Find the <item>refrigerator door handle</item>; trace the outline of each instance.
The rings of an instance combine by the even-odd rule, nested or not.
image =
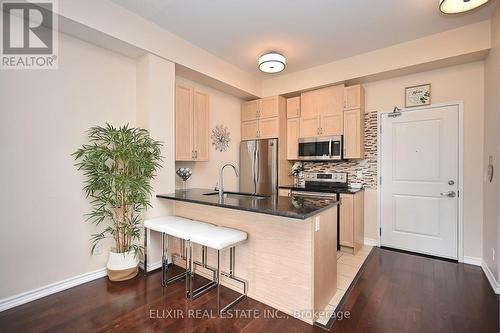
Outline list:
[[[257,144],[256,151],[256,185],[259,182],[260,178],[260,154],[259,149]]]
[[[255,149],[253,151],[253,162],[252,166],[253,182],[254,186],[253,191],[253,193],[256,193],[257,187],[257,179],[256,170],[257,152],[257,148],[255,145]]]

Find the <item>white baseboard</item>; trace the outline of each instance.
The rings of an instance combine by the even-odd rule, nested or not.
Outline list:
[[[95,271],[89,272],[54,283],[38,288],[12,296],[4,299],[0,299],[0,312],[35,300],[82,284],[100,278],[107,276],[106,267]]]
[[[463,258],[463,262],[464,264],[468,264],[477,266],[481,266],[482,264],[482,259],[480,258],[465,256]]]
[[[481,267],[492,287],[495,293],[496,294],[500,294],[500,285],[492,273],[487,265],[483,262],[481,266]]]
[[[161,268],[162,264],[161,260],[154,262],[148,262],[148,266],[147,271],[149,272],[156,269]],[[142,270],[144,268],[144,264],[143,260],[140,260],[139,265],[139,266]]]
[[[365,238],[364,239],[364,243],[365,245],[374,246],[378,246],[378,241],[377,239]]]
[[[91,281],[100,278],[107,276],[106,267],[95,271],[86,273],[73,277],[51,284],[35,289],[12,296],[4,299],[0,299],[0,312],[53,294]],[[148,263],[148,272],[160,268],[161,268],[161,261],[155,261],[157,262]],[[140,262],[140,267],[143,267],[143,261]]]

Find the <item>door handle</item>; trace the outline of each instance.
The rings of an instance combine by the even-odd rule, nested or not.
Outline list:
[[[452,198],[456,196],[456,195],[455,191],[448,191],[446,192],[441,192],[440,195],[442,196],[446,196]]]

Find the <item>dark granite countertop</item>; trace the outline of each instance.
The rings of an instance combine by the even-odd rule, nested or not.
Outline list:
[[[364,191],[364,188],[339,188],[317,187],[307,188],[303,186],[289,185],[282,185],[284,186],[279,186],[280,189],[286,189],[299,191],[314,192],[335,193],[355,194],[361,191]]]
[[[306,198],[293,198],[282,196],[271,196],[259,199],[244,197],[239,198],[227,197],[220,203],[217,195],[204,195],[207,193],[214,193],[214,190],[196,188],[185,190],[176,190],[175,193],[165,194],[159,194],[155,197],[166,199],[207,205],[247,211],[304,220],[334,206],[338,205],[338,201],[330,199]]]

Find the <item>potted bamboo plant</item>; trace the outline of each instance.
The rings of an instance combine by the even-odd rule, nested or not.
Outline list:
[[[85,179],[83,188],[92,205],[92,211],[86,215],[89,222],[98,225],[105,222],[107,226],[100,232],[92,235],[91,240],[93,253],[97,244],[105,238],[114,238],[114,248],[110,250],[107,266],[108,278],[113,281],[120,281],[130,279],[137,275],[139,259],[143,249],[137,244],[141,234],[141,212],[149,206],[152,190],[150,182],[155,176],[157,171],[161,166],[161,143],[152,139],[147,130],[125,126],[117,128],[107,124],[103,127],[93,127],[88,130],[89,144],[84,145],[72,154],[77,162],[76,167],[83,172]]]

